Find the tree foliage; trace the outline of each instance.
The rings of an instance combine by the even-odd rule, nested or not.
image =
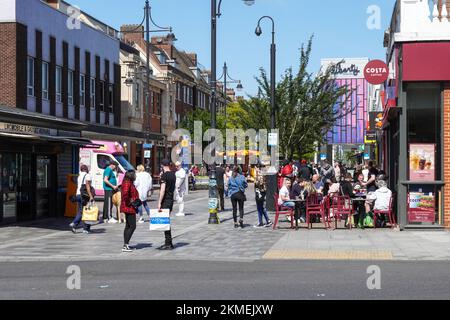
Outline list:
[[[352,92],[346,87],[338,87],[334,81],[331,68],[324,70],[315,75],[307,71],[309,65],[312,48],[313,37],[311,37],[306,46],[302,44],[299,62],[299,70],[295,74],[292,68],[286,70],[276,88],[277,128],[280,134],[280,152],[285,158],[302,157],[312,153],[316,150],[316,146],[325,143],[326,136],[338,119],[346,115],[353,110],[348,109],[346,102]],[[228,105],[226,118],[223,114],[217,116],[217,128],[222,129],[265,129],[270,130],[270,121],[271,99],[270,80],[265,70],[261,68],[260,75],[256,79],[259,85],[259,94]],[[186,129],[193,131],[193,120],[202,121],[205,130],[211,126],[210,113],[203,110],[196,110],[188,116],[183,124]]]

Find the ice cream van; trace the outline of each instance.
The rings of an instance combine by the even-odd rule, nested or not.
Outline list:
[[[103,175],[104,171],[110,162],[118,162],[118,167],[116,173],[116,177],[120,186],[122,182],[125,174],[129,170],[136,170],[128,161],[125,156],[126,154],[122,145],[118,142],[96,141],[92,141],[93,145],[97,145],[99,148],[84,148],[80,149],[80,165],[83,164],[88,165],[90,174],[93,180],[93,186],[95,189],[96,195],[100,197],[104,195],[103,184]]]

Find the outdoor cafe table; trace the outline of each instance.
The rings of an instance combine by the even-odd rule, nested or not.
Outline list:
[[[357,194],[357,197],[355,198],[351,198],[352,203],[356,203],[359,209],[359,221],[355,221],[355,223],[357,226],[363,224],[366,214],[365,206],[365,202],[367,198],[367,195]]]

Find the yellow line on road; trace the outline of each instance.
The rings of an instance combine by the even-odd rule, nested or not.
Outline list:
[[[269,250],[263,257],[263,259],[270,260],[393,260],[393,256],[391,251],[368,251],[346,250]]]

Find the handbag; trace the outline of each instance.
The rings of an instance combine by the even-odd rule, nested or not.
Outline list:
[[[138,210],[143,204],[143,203],[139,198],[131,202],[131,206],[136,210]]]
[[[95,224],[98,222],[99,210],[94,201],[92,201],[87,204],[87,205],[83,207],[82,217],[82,221],[86,224]]]
[[[88,202],[90,198],[89,194],[87,190],[87,187],[85,183],[85,179],[87,175],[87,172],[83,178],[82,184],[80,188],[80,194],[83,202],[86,203]],[[90,186],[90,191],[93,197],[96,197],[95,190],[91,184]]]
[[[168,209],[164,209],[160,210],[156,209],[151,209],[150,212],[150,223],[149,230],[152,231],[170,231],[171,229],[170,216],[170,210]]]
[[[365,227],[372,228],[374,227],[374,220],[371,214],[371,212],[369,212],[366,216],[363,222],[363,226]]]

